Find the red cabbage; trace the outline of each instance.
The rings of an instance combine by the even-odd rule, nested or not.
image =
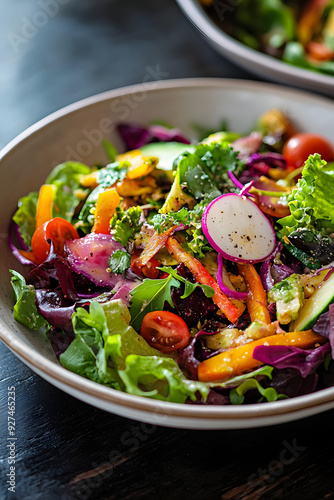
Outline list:
[[[279,264],[274,263],[274,260],[278,253],[282,251],[283,245],[279,242],[278,242],[273,252],[269,258],[261,264],[260,271],[260,276],[264,287],[267,292],[278,282],[283,280],[291,275],[295,272],[291,267],[283,263]]]
[[[152,134],[149,131],[147,127],[131,124],[119,124],[117,128],[119,133],[123,140],[125,144],[126,150],[138,149],[151,142],[154,138]]]
[[[75,310],[75,304],[72,300],[65,299],[61,290],[56,290],[38,289],[36,292],[36,304],[40,313],[53,327],[58,328],[67,332],[73,333],[71,318]]]
[[[271,274],[273,278],[275,283],[279,282],[288,277],[294,273],[293,269],[285,264],[275,264],[275,262],[272,266],[271,270]]]
[[[171,308],[170,311],[175,312],[186,322],[189,328],[194,327],[198,324],[199,321],[207,320],[209,316],[217,311],[217,306],[213,303],[212,299],[206,297],[202,289],[198,286],[186,299],[181,299],[181,297],[184,293],[184,285],[183,282],[179,288],[172,288],[171,295],[175,309]],[[187,278],[190,282],[195,282],[191,272],[182,263],[177,267],[177,271],[180,276]],[[165,309],[169,309],[167,305]]]
[[[184,136],[184,135],[179,129],[175,128],[167,128],[161,125],[151,125],[148,129],[155,139],[162,142],[178,142],[186,144],[190,144],[190,140]]]
[[[205,350],[206,348],[201,345],[198,347],[199,342],[197,341],[202,337],[208,335],[212,335],[216,333],[216,331],[212,332],[208,332],[201,329],[192,339],[190,343],[183,349],[179,350],[179,356],[177,361],[180,368],[186,372],[188,377],[194,380],[197,380],[197,368],[199,363],[211,355],[212,351],[208,349],[206,354]]]
[[[246,165],[248,168],[252,167],[256,170],[260,171],[263,175],[267,175],[269,168],[276,168],[285,169],[287,166],[287,162],[281,154],[272,152],[267,152],[265,153],[254,153],[250,158]]]
[[[121,274],[117,275],[108,271],[109,265],[109,259],[111,255],[115,250],[123,248],[121,244],[114,240],[113,236],[109,234],[101,234],[91,233],[79,239],[69,240],[65,243],[65,248],[67,255],[67,260],[71,268],[77,273],[82,274],[98,285],[104,287],[112,288],[117,284],[124,283],[125,279]]]
[[[161,125],[152,125],[147,127],[134,124],[119,124],[117,128],[120,135],[125,145],[126,150],[138,149],[149,143],[156,142],[170,142],[174,141],[186,144],[190,144],[190,140],[184,136],[180,130],[175,128],[170,129]]]
[[[12,253],[17,260],[23,265],[28,265],[34,267],[37,265],[25,257],[21,255],[18,248],[14,244],[12,235],[14,235],[22,250],[28,250],[28,248],[23,241],[18,229],[18,225],[12,220],[9,225],[8,234],[7,239],[8,237],[8,244]]]
[[[312,393],[317,389],[318,379],[319,379],[318,374],[314,372],[305,378],[301,376],[298,370],[291,368],[287,368],[285,369],[274,369],[272,373],[272,380],[264,380],[261,384],[265,387],[273,387],[277,393],[285,395],[290,398]]]
[[[66,351],[66,350],[74,339],[75,336],[74,333],[66,332],[58,328],[51,328],[48,332],[48,337],[51,343],[53,349],[58,360],[61,354]]]
[[[263,345],[255,348],[253,354],[253,358],[278,369],[292,368],[299,371],[300,375],[305,378],[315,372],[319,365],[321,365],[330,351],[330,345],[327,343],[313,350],[306,350],[290,346],[267,346]]]
[[[228,395],[230,390],[219,388],[218,387],[213,389],[211,388],[208,394],[206,401],[202,403],[202,398],[200,394],[197,395],[196,402],[188,398],[185,403],[187,404],[200,405],[231,405],[230,400]]]

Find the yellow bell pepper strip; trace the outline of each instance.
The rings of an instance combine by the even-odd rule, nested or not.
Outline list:
[[[228,350],[205,360],[198,365],[198,380],[202,382],[219,382],[236,376],[248,371],[251,371],[263,364],[263,363],[253,358],[254,349],[258,346],[266,345],[287,346],[291,346],[306,349],[311,348],[316,344],[324,344],[328,340],[324,337],[310,330],[304,331],[297,331],[284,334],[277,334],[262,338]]]
[[[176,239],[172,237],[167,239],[166,247],[170,254],[177,262],[182,263],[189,269],[198,283],[211,286],[214,290],[214,294],[212,298],[214,302],[231,323],[235,324],[242,313],[220,289],[219,285],[200,262],[183,249]]]
[[[238,270],[240,274],[245,280],[247,286],[248,294],[246,300],[248,310],[252,322],[259,321],[265,324],[269,324],[271,321],[268,309],[267,299],[267,295],[263,287],[260,277],[253,264],[238,264]]]
[[[97,233],[108,234],[110,233],[110,220],[120,203],[121,199],[116,190],[114,189],[107,189],[99,194],[95,211],[95,221],[91,232]]]
[[[120,162],[122,161],[126,161],[130,163],[126,176],[127,179],[135,179],[146,176],[152,172],[155,168],[159,160],[155,157],[149,157],[143,156],[141,150],[133,150],[128,152],[121,154],[116,157],[116,160]]]
[[[149,241],[143,251],[133,262],[130,266],[139,269],[140,269],[148,264],[151,259],[156,255],[156,253],[164,247],[169,237],[174,233],[178,226],[173,226],[164,232],[160,233],[156,232]]]
[[[93,189],[97,187],[98,185],[98,178],[100,170],[96,170],[86,175],[82,175],[80,178],[80,184],[84,187],[90,188]]]
[[[117,183],[115,187],[119,195],[123,197],[128,197],[139,196],[147,194],[152,194],[157,188],[156,180],[150,175],[147,175],[144,179],[140,178],[136,179],[129,179],[126,177],[120,182]]]
[[[40,188],[36,212],[36,229],[46,222],[53,218],[52,210],[53,204],[53,198],[55,186],[48,184],[44,184]]]

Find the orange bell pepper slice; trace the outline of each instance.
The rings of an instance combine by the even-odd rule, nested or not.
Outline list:
[[[248,294],[246,300],[248,310],[252,322],[259,321],[265,324],[269,324],[271,321],[268,309],[267,296],[262,284],[261,279],[253,264],[238,264],[238,271],[244,278],[247,286]]]
[[[263,363],[253,358],[254,349],[258,346],[264,345],[291,346],[307,349],[312,347],[316,344],[323,344],[328,341],[326,338],[313,332],[312,330],[306,330],[274,335],[262,338],[228,350],[205,360],[198,365],[198,380],[202,382],[219,382],[227,379],[232,378],[245,372],[253,370],[263,364]]]
[[[242,313],[220,289],[219,285],[200,262],[183,249],[176,239],[172,237],[167,239],[166,247],[173,258],[180,263],[183,263],[192,273],[198,283],[211,286],[214,291],[214,296],[211,298],[231,323],[235,324]]]
[[[120,197],[115,189],[107,189],[99,194],[95,211],[95,221],[91,232],[106,234],[110,234],[110,220],[121,201]]]

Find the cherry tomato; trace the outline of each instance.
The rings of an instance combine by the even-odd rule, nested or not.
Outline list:
[[[285,144],[283,148],[283,155],[287,163],[289,168],[294,169],[301,167],[307,159],[310,154],[319,153],[324,160],[329,161],[334,161],[334,149],[331,143],[324,137],[320,135],[308,133],[299,133],[292,136]]]
[[[142,277],[144,276],[151,279],[156,279],[159,275],[159,271],[158,267],[161,267],[161,263],[156,259],[154,257],[150,259],[148,263],[144,266],[140,266],[137,261],[137,259],[141,252],[135,251],[132,255],[131,264],[131,268],[138,276]]]
[[[45,261],[50,251],[50,244],[46,241],[51,239],[54,246],[54,250],[57,255],[64,255],[64,245],[66,240],[80,238],[75,228],[69,222],[62,218],[56,217],[46,222],[36,229],[32,237],[31,245],[33,253],[39,264]]]
[[[167,311],[154,311],[145,315],[141,328],[141,335],[151,347],[153,347],[162,352],[169,353],[185,347],[189,343],[190,336],[188,327],[184,320],[175,314]]]

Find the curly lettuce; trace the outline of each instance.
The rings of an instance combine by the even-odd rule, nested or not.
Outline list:
[[[282,227],[279,233],[283,236],[287,236],[294,231],[300,228],[307,229],[314,229],[323,233],[334,232],[334,201],[333,197],[334,187],[334,172],[325,170],[326,161],[322,160],[319,154],[310,155],[304,166],[302,174],[302,178],[298,181],[297,186],[287,198],[287,201],[290,209],[291,215],[277,221]]]

